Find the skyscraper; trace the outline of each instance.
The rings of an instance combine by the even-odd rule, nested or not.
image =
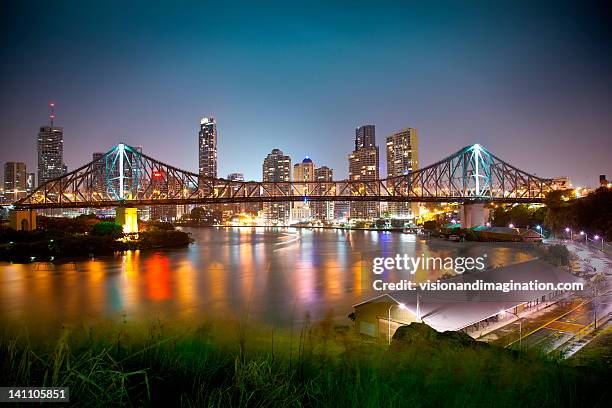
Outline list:
[[[105,191],[106,189],[105,183],[106,165],[105,161],[103,159],[104,153],[100,152],[94,152],[92,156],[92,160],[94,161],[93,167],[94,177],[94,188],[96,192],[101,193]]]
[[[370,181],[379,179],[379,149],[375,144],[375,125],[364,125],[356,128],[355,145],[355,150],[349,156],[349,179],[356,181]],[[378,202],[356,202],[350,204],[350,218],[371,219],[378,217]]]
[[[291,158],[278,149],[273,149],[264,160],[262,168],[262,178],[264,182],[274,182],[291,181]],[[275,202],[271,203],[264,203],[264,215],[267,221],[271,223],[279,223],[284,224],[288,223],[290,216],[290,202]],[[286,193],[289,193],[288,187]]]
[[[217,177],[217,128],[215,119],[211,117],[203,117],[200,122],[199,141],[199,175],[202,177]]]
[[[40,127],[37,141],[38,163],[38,184],[39,186],[52,179],[62,176],[65,172],[65,168],[63,160],[63,128],[51,125]]]
[[[6,162],[4,168],[4,182],[5,198],[11,201],[15,201],[21,198],[25,197],[27,189],[27,179],[26,164],[22,162]]]
[[[387,177],[393,177],[405,175],[418,168],[418,130],[410,127],[399,130],[386,138],[387,162]],[[389,203],[388,207],[389,213],[392,217],[407,218],[411,218],[413,204],[409,203]]]
[[[368,125],[363,125],[356,128],[355,147],[356,151],[360,150],[366,147],[375,147],[375,125],[366,124]]]

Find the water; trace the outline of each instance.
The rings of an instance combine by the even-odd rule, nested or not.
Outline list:
[[[497,266],[526,260],[532,257],[528,251],[512,245],[449,242],[440,240],[426,240],[412,235],[388,232],[265,228],[204,228],[188,230],[197,242],[188,248],[150,252],[133,251],[103,258],[62,264],[38,263],[23,265],[0,264],[0,320],[5,323],[25,323],[29,326],[44,327],[72,326],[106,320],[113,321],[159,319],[163,321],[189,322],[240,317],[278,327],[286,327],[292,322],[300,322],[308,313],[312,319],[332,318],[345,324],[350,322],[346,316],[352,311],[352,305],[379,294],[372,289],[372,258],[382,256],[393,256],[398,253],[414,256],[487,256],[488,264]],[[418,271],[413,278],[418,281],[437,278],[446,271]],[[406,277],[395,272],[383,276],[390,281]]]

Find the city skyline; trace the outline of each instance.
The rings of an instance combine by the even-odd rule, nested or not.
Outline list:
[[[247,179],[259,180],[261,160],[275,147],[296,160],[308,155],[334,169],[337,180],[348,176],[346,157],[352,150],[354,127],[374,123],[382,139],[407,126],[420,131],[420,167],[426,166],[466,145],[480,143],[512,163],[542,177],[569,176],[575,185],[596,185],[598,174],[611,174],[611,122],[607,112],[611,97],[610,57],[604,47],[609,39],[605,10],[568,3],[548,3],[529,8],[528,18],[523,19],[520,7],[503,6],[505,11],[482,4],[466,8],[451,2],[441,17],[426,6],[382,4],[372,8],[360,3],[349,9],[339,6],[240,8],[235,12],[220,6],[203,5],[201,10],[219,18],[208,27],[199,27],[192,16],[166,5],[148,9],[135,2],[119,14],[109,5],[99,5],[80,19],[73,18],[76,8],[68,4],[53,7],[43,4],[9,4],[7,25],[3,27],[2,54],[7,63],[1,68],[4,91],[0,99],[2,120],[0,162],[19,161],[36,168],[36,131],[47,122],[47,102],[57,101],[56,125],[64,128],[64,160],[70,170],[87,162],[93,152],[106,150],[120,141],[144,148],[146,153],[193,172],[198,169],[197,138],[198,122],[202,116],[214,116],[218,123],[219,175],[241,171]],[[367,36],[351,23],[370,14],[374,19]],[[242,28],[233,32],[218,22],[229,19]],[[101,15],[113,22],[109,30],[97,21]],[[361,54],[373,57],[355,65],[353,58]],[[381,174],[386,174],[384,152],[381,153]],[[20,32],[22,25],[31,28],[26,36]],[[212,57],[216,62],[202,65]],[[54,30],[46,30],[53,20]]]

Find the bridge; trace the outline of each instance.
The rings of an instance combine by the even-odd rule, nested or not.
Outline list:
[[[195,173],[175,167],[153,158],[128,145],[120,143],[99,158],[42,185],[26,197],[14,203],[14,208],[19,211],[60,208],[101,208],[105,207],[134,208],[139,206],[263,202],[314,201],[344,201],[431,202],[456,202],[466,204],[481,204],[489,202],[510,203],[541,203],[548,192],[554,189],[553,179],[541,178],[523,171],[500,159],[478,144],[465,147],[442,160],[423,168],[400,176],[377,180],[305,181],[270,182],[254,181],[235,181],[218,178],[203,177]]]

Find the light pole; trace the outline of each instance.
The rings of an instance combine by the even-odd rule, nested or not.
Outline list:
[[[601,250],[603,253],[604,249],[604,239],[602,235],[601,240]],[[600,237],[597,235],[596,235],[593,237],[593,241],[595,241],[599,239]]]
[[[565,230],[565,232],[570,234],[570,241],[573,241],[573,236],[572,232],[574,232],[568,227],[566,227]]]
[[[585,246],[586,244],[588,248],[588,234],[586,234],[583,230],[582,232],[581,230],[580,235],[584,235],[585,237]]]
[[[540,225],[536,225],[536,228],[542,239],[544,238],[543,234],[543,230],[541,226]]]
[[[406,305],[404,303],[400,303],[398,304],[393,304],[389,307],[388,312],[388,343],[390,346],[391,342],[391,309],[396,306],[403,310],[407,309]]]

